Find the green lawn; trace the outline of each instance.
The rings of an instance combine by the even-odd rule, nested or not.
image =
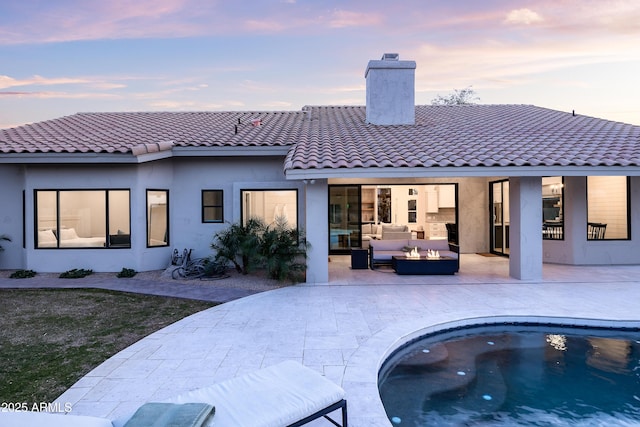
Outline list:
[[[41,402],[51,402],[89,371],[111,356],[147,335],[191,314],[216,305],[208,302],[99,290],[77,289],[59,289],[55,290],[0,290],[0,402],[25,402],[30,407]]]

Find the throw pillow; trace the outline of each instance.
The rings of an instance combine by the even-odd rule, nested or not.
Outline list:
[[[41,243],[53,243],[57,241],[56,237],[51,229],[46,229],[48,230],[42,230],[38,231],[38,242]]]

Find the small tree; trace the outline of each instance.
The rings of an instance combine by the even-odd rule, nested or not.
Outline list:
[[[0,234],[0,241],[11,241],[10,237],[9,237],[6,235],[2,234],[1,236]],[[0,244],[0,251],[4,251],[4,249]]]
[[[227,229],[215,234],[215,241],[210,245],[216,251],[215,260],[230,261],[239,273],[246,274],[255,269],[260,263],[260,241],[261,235],[266,228],[264,221],[258,218],[252,218],[247,221],[246,226],[240,223],[231,225]]]
[[[475,91],[470,85],[469,87],[459,90],[454,88],[454,93],[447,96],[437,95],[438,96],[431,101],[431,105],[467,105],[474,104],[480,100]]]

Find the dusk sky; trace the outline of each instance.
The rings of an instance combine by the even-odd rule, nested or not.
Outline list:
[[[368,60],[381,58],[384,52],[400,53],[400,60],[416,60],[416,104],[429,104],[437,96],[471,86],[483,104],[529,104],[640,125],[640,0],[399,0],[395,1],[363,0],[1,0],[0,5],[0,129],[82,112],[138,111],[298,110],[305,105],[365,105],[365,71]]]

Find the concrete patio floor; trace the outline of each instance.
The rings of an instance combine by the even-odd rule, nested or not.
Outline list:
[[[460,273],[454,276],[398,276],[389,270],[351,270],[348,257],[331,257],[329,283],[298,285],[265,292],[234,300],[188,317],[147,337],[104,362],[69,389],[56,401],[73,405],[72,413],[110,417],[118,427],[144,402],[165,399],[185,391],[204,386],[288,359],[296,360],[316,370],[343,387],[348,395],[349,425],[355,427],[390,426],[379,398],[377,387],[377,372],[385,357],[397,347],[422,334],[453,326],[498,321],[564,321],[570,324],[640,326],[640,266],[583,267],[552,265],[544,265],[544,280],[539,282],[521,282],[508,277],[508,259],[462,254]],[[317,420],[310,426],[327,426],[327,421]]]

